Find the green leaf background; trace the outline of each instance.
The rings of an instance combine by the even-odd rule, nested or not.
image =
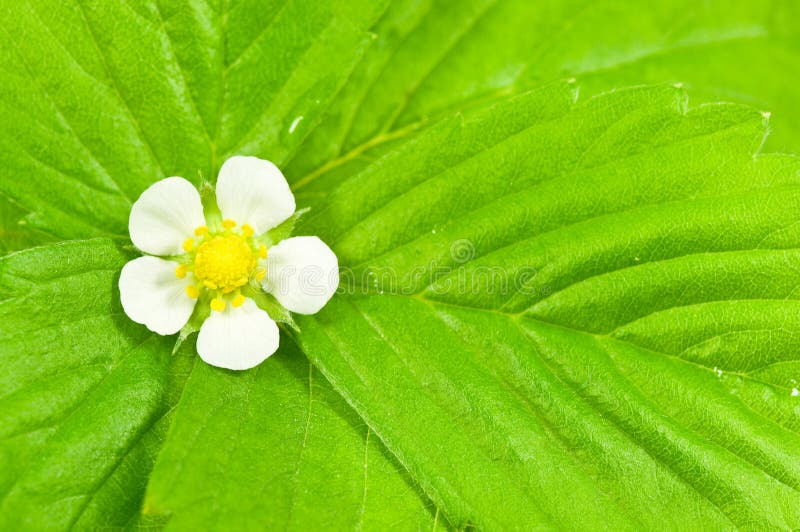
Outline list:
[[[453,528],[504,529],[796,529],[800,525],[800,160],[791,154],[800,147],[800,25],[795,1],[429,0],[29,1],[4,4],[0,19],[0,367],[0,529],[44,530],[112,528],[362,530]],[[130,205],[148,185],[166,176],[213,179],[223,160],[236,153],[271,159],[285,171],[301,206],[311,208],[297,229],[328,241],[345,269],[340,293],[316,316],[298,317],[299,332],[283,335],[280,351],[253,371],[234,373],[203,365],[189,340],[173,355],[174,340],[153,335],[123,315],[116,286],[121,265],[135,256],[126,233]]]

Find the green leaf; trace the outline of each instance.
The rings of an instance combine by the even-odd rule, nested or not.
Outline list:
[[[12,202],[0,194],[0,255],[6,254],[32,246],[47,242],[52,239],[49,235],[32,229],[28,227],[28,223],[26,219],[27,213]]]
[[[767,148],[794,151],[800,143],[800,96],[794,86],[794,74],[800,67],[800,5],[790,0],[769,0],[758,2],[671,0],[637,3],[620,0],[466,0],[458,2],[394,0],[374,28],[378,38],[328,111],[325,119],[286,169],[303,204],[324,204],[331,187],[391,147],[392,142],[407,137],[448,114],[559,79],[577,77],[585,94],[594,94],[622,86],[679,82],[691,91],[695,102],[735,101],[774,113],[774,131]]]
[[[165,417],[178,396],[188,356],[169,357],[169,340],[152,336],[124,317],[115,285],[119,270],[127,258],[110,240],[97,240],[48,246],[14,254],[0,261],[0,399],[0,528],[63,529],[71,527],[122,526],[137,515],[151,467],[168,423]]]
[[[616,91],[575,103],[572,84],[557,84],[496,103],[488,109],[442,122],[347,180],[328,198],[327,207],[304,227],[307,232],[324,234],[350,273],[345,291],[316,316],[302,317],[300,341],[310,358],[383,440],[455,526],[486,528],[667,529],[749,527],[788,529],[800,526],[800,399],[793,390],[800,366],[797,277],[800,241],[800,158],[757,154],[767,130],[760,111],[726,103],[687,108],[685,92],[671,86]]]
[[[40,1],[10,5],[0,13],[0,61],[5,67],[0,75],[0,134],[3,138],[1,191],[35,214],[29,225],[64,238],[127,234],[127,219],[131,203],[146,187],[165,176],[180,175],[199,184],[202,176],[213,178],[227,155],[256,153],[281,165],[295,151],[343,83],[371,39],[365,30],[383,9],[383,2],[331,0],[320,2],[264,2],[244,1],[212,5],[202,2],[113,3],[98,0]]]
[[[187,384],[172,427],[151,480],[144,509],[145,515],[167,515],[170,527],[178,529],[214,528],[235,529],[384,529],[388,528],[419,529],[446,523],[372,433],[288,339],[283,337],[280,351],[256,369],[245,372],[232,372],[197,364]]]

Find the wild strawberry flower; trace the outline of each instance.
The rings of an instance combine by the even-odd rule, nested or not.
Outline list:
[[[197,340],[197,352],[207,364],[235,370],[249,369],[259,364],[278,349],[280,331],[274,319],[256,303],[260,295],[271,294],[283,309],[300,314],[313,314],[320,310],[332,296],[338,284],[338,261],[332,250],[317,237],[305,236],[287,238],[274,244],[267,232],[293,216],[296,204],[286,179],[273,163],[253,157],[236,156],[227,160],[220,169],[215,191],[202,198],[195,186],[181,177],[170,177],[157,182],[144,191],[132,207],[129,222],[130,237],[134,245],[147,255],[130,261],[123,268],[118,282],[124,312],[134,321],[161,335],[172,335],[182,330],[189,320],[203,319]]]

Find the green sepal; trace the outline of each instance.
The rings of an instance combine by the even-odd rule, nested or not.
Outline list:
[[[252,285],[248,285],[242,289],[242,294],[255,301],[256,305],[263,310],[267,312],[271,319],[279,323],[284,323],[296,331],[300,331],[290,312],[281,305],[275,297]]]
[[[209,181],[204,179],[199,186],[199,190],[207,226],[210,232],[215,233],[223,231],[222,220],[222,215],[217,202],[216,194],[214,185]]]
[[[202,291],[199,297],[192,314],[187,322],[179,332],[178,337],[172,351],[173,356],[187,339],[192,334],[199,331],[202,324],[208,317],[211,311],[210,306],[210,294],[206,291]]]
[[[186,254],[163,256],[164,257],[159,256],[158,258],[162,258],[162,259],[174,262],[181,264],[185,264],[188,265],[193,263],[194,258],[192,254],[184,253]]]
[[[118,245],[118,249],[122,252],[134,257],[138,257],[145,254],[133,244],[129,241],[127,242],[120,240]]]
[[[289,237],[292,233],[299,219],[311,209],[307,208],[304,208],[297,211],[290,217],[279,225],[254,238],[255,242],[260,245],[264,245],[268,248],[275,245],[281,241]]]

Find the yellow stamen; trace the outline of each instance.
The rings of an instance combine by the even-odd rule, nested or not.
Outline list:
[[[226,219],[222,221],[222,224],[225,229],[230,229],[236,226],[237,225],[235,221],[230,219]]]
[[[219,290],[223,293],[229,293],[246,284],[251,272],[256,265],[256,259],[250,246],[241,236],[234,234],[228,234],[224,236],[217,236],[205,241],[198,247],[193,272],[195,276],[209,288],[213,290]]]
[[[187,266],[183,264],[179,264],[175,269],[175,274],[177,278],[181,279],[185,277],[187,272]]]
[[[211,300],[210,305],[211,309],[218,312],[222,312],[225,309],[226,305],[225,301],[219,298],[215,298]]]
[[[263,279],[266,274],[266,270],[263,268],[257,268],[254,272],[254,276],[256,280],[261,281],[259,280]]]
[[[233,299],[231,303],[233,307],[239,307],[243,305],[245,301],[246,298],[241,294],[237,294]]]
[[[204,225],[198,227],[194,230],[194,234],[197,236],[204,236],[208,234],[208,227]]]
[[[241,227],[243,235],[248,238],[252,236],[254,234],[254,230],[253,227],[248,224],[243,224]]]
[[[187,238],[183,243],[182,248],[187,252],[191,252],[194,247],[194,240],[191,238]]]
[[[194,299],[198,298],[200,294],[200,290],[194,285],[187,285],[185,291],[186,289],[186,293],[190,298]]]
[[[258,250],[260,258],[265,259],[267,258],[267,248],[265,245],[261,245]]]

